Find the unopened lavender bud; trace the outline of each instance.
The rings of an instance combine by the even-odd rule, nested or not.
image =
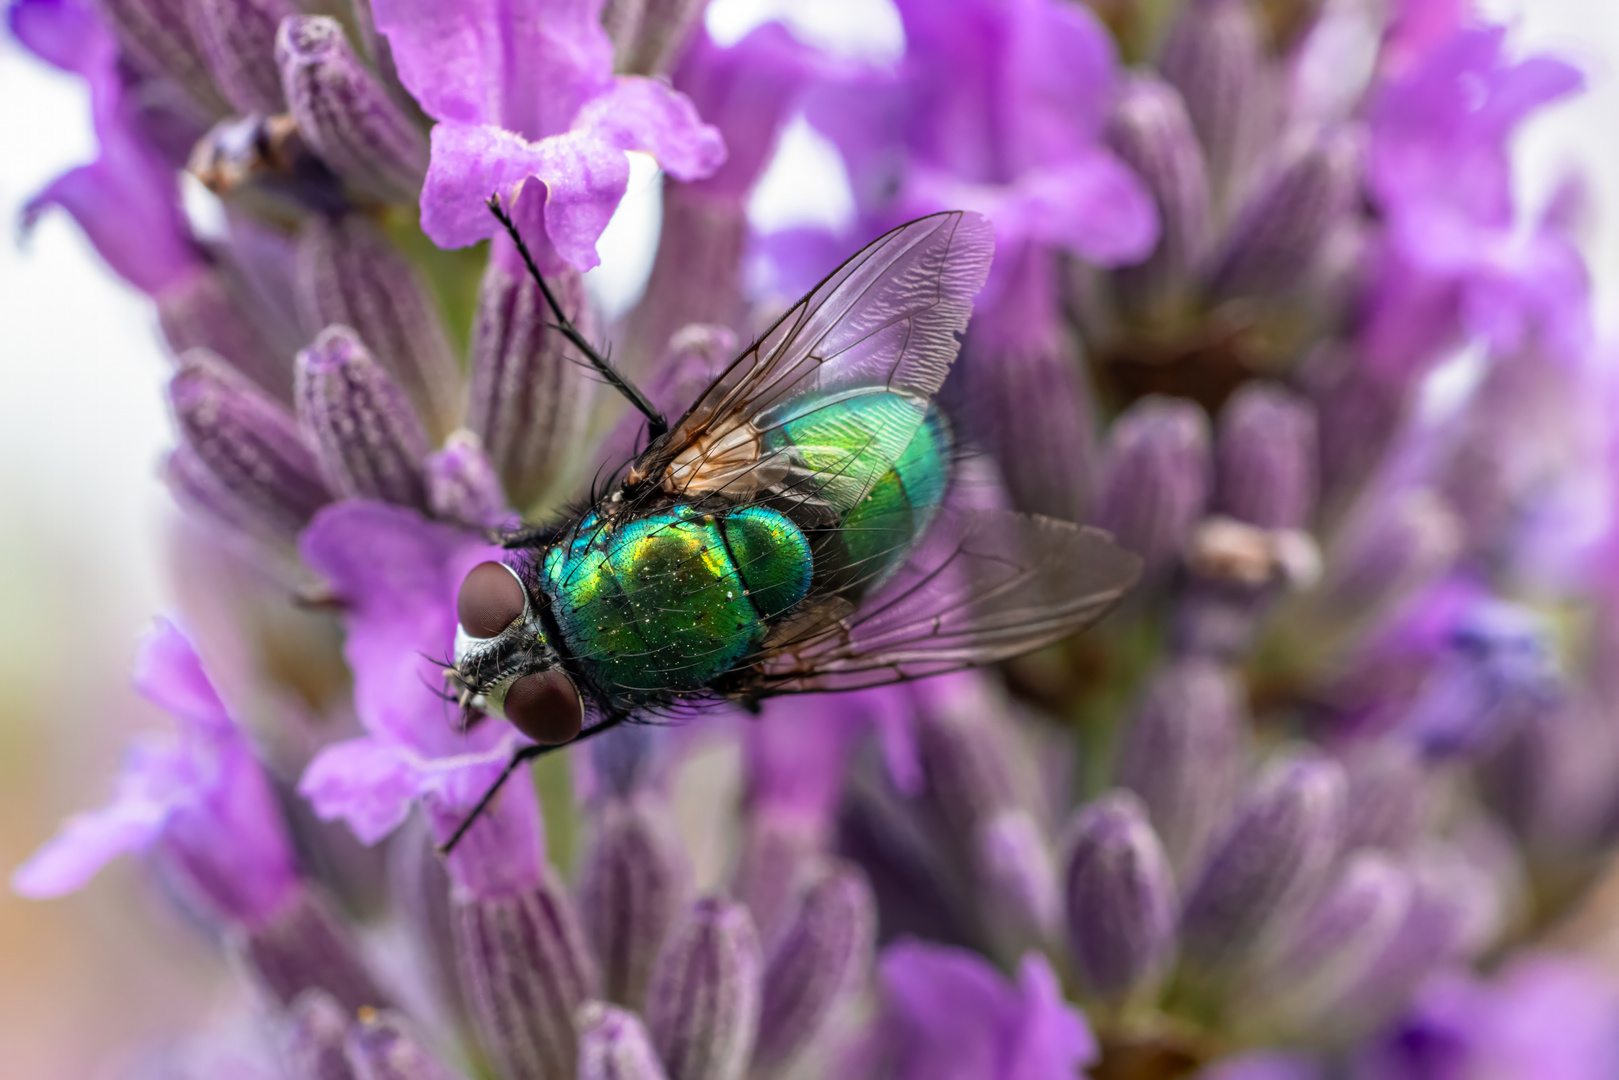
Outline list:
[[[740,1080],[748,1065],[758,1032],[761,1001],[761,955],[755,929],[745,907],[718,897],[698,901],[665,945],[657,961],[647,999],[647,1025],[670,1080]]]
[[[917,745],[930,796],[950,826],[966,837],[981,823],[1000,811],[1017,806],[1017,748],[1014,733],[997,716],[971,708],[945,708],[930,708],[920,714],[916,728]]]
[[[273,114],[282,111],[284,100],[275,55],[276,32],[283,19],[298,12],[290,0],[194,0],[192,7],[193,26],[216,85],[238,114]]]
[[[1353,615],[1366,614],[1413,594],[1445,572],[1461,551],[1465,531],[1459,517],[1437,493],[1421,488],[1404,492],[1369,507],[1349,529],[1342,542],[1336,546],[1325,588],[1331,604]]]
[[[1175,564],[1207,502],[1210,483],[1210,438],[1206,415],[1195,403],[1152,395],[1136,403],[1115,421],[1107,439],[1105,479],[1096,522],[1113,533],[1120,544],[1145,559],[1145,576],[1164,572]]]
[[[1316,476],[1318,449],[1314,409],[1307,402],[1275,384],[1252,382],[1239,389],[1220,412],[1216,442],[1216,511],[1240,521],[1268,529],[1297,529],[1305,527],[1314,509],[1317,486]]]
[[[1158,206],[1161,229],[1158,245],[1144,263],[1115,270],[1115,286],[1121,303],[1129,310],[1150,314],[1179,299],[1187,289],[1191,274],[1201,265],[1211,241],[1212,224],[1209,187],[1202,154],[1184,104],[1175,88],[1150,76],[1131,76],[1121,88],[1105,135],[1110,146],[1145,183]]]
[[[863,872],[843,863],[805,892],[798,910],[772,948],[764,970],[759,1032],[751,1067],[757,1075],[789,1070],[824,1030],[838,1003],[858,986],[871,962],[876,919],[875,902]]]
[[[1246,201],[1231,226],[1223,251],[1216,257],[1210,285],[1216,294],[1228,298],[1293,292],[1308,279],[1330,234],[1341,224],[1355,194],[1358,152],[1350,137],[1341,133],[1326,137],[1283,163]]]
[[[666,72],[705,6],[704,0],[609,0],[603,11],[602,21],[615,45],[615,69],[621,73],[640,75],[658,75]]]
[[[459,401],[459,372],[435,303],[425,281],[415,267],[364,218],[351,213],[337,220],[317,216],[306,221],[298,241],[297,276],[298,298],[302,318],[313,332],[335,323],[351,327],[379,361],[403,385],[432,438],[440,437],[452,428]]]
[[[265,335],[248,313],[248,302],[225,274],[214,268],[193,275],[168,288],[156,297],[160,328],[176,355],[198,348],[208,349],[275,399],[291,402],[292,369],[285,356],[275,352],[269,345]]]
[[[555,874],[547,870],[538,886],[520,893],[463,898],[454,908],[455,936],[463,984],[484,1046],[506,1080],[532,1080],[571,1075],[578,1055],[572,1017],[582,1003],[599,995],[597,973],[573,905]]]
[[[324,991],[346,1010],[385,1006],[389,1001],[360,962],[348,934],[317,899],[305,890],[265,924],[243,929],[237,946],[259,984],[276,1000],[287,1005],[304,992],[315,988]]]
[[[555,320],[533,280],[492,257],[483,279],[470,348],[471,391],[466,425],[480,436],[514,506],[523,508],[545,492],[558,475],[583,427],[586,380],[566,340],[550,327]],[[582,281],[570,268],[550,275],[547,283],[561,305],[588,339],[593,331]]]
[[[1046,834],[1025,809],[1005,809],[977,826],[969,842],[970,856],[984,910],[984,918],[1000,952],[1009,957],[1018,957],[1031,948],[1040,948],[1055,937],[1060,901],[1055,857]]]
[[[1186,897],[1181,924],[1183,955],[1204,972],[1221,973],[1235,969],[1285,929],[1318,888],[1340,849],[1346,782],[1340,765],[1314,754],[1301,754],[1273,765],[1238,807]]]
[[[1477,894],[1488,891],[1479,875],[1458,864],[1455,852],[1435,847],[1413,857],[1406,867],[1411,886],[1408,903],[1397,927],[1378,954],[1340,995],[1333,1012],[1347,1023],[1365,1027],[1381,1022],[1402,1007],[1409,993],[1429,974],[1465,955],[1478,941],[1480,902]]]
[[[350,1029],[346,1044],[349,1061],[357,1080],[461,1080],[461,1074],[447,1066],[424,1045],[402,1016],[390,1011],[362,1010],[357,1023]]]
[[[1126,733],[1115,773],[1115,782],[1139,797],[1176,873],[1184,880],[1200,862],[1212,831],[1230,807],[1244,762],[1246,707],[1241,683],[1232,669],[1211,659],[1187,657],[1171,660],[1151,678]]]
[[[423,462],[428,450],[427,436],[403,389],[377,362],[350,327],[327,327],[310,347],[298,353],[295,399],[301,427],[317,450],[322,470],[331,488],[346,497],[380,500],[415,508],[425,508]]]
[[[219,358],[200,349],[182,356],[180,368],[169,384],[169,395],[184,442],[222,487],[278,534],[288,538],[295,536],[321,506],[331,501],[331,494],[322,477],[313,451],[304,440],[291,414],[231,371]]]
[[[641,1021],[634,1013],[600,1002],[589,1002],[580,1009],[576,1020],[579,1044],[578,1080],[665,1080],[666,1075]]]
[[[1266,968],[1250,998],[1250,1008],[1272,1018],[1272,1023],[1297,1025],[1319,1022],[1381,955],[1400,928],[1411,903],[1411,882],[1402,869],[1385,855],[1367,852],[1352,857],[1290,934]]]
[[[429,508],[435,517],[473,527],[493,527],[503,522],[508,515],[504,494],[492,463],[477,436],[467,429],[458,429],[448,436],[442,449],[429,455],[425,461],[426,492]]]
[[[217,478],[191,447],[182,443],[165,459],[162,470],[163,480],[178,504],[191,514],[224,527],[229,531],[253,536],[267,525],[255,507],[243,501]]]
[[[292,1080],[353,1080],[354,1074],[348,1063],[345,1048],[349,1014],[329,993],[316,989],[303,992],[287,1008],[288,1024],[282,1038],[282,1055]]]
[[[1208,173],[1215,195],[1223,200],[1244,178],[1260,128],[1261,114],[1271,93],[1266,83],[1271,76],[1254,7],[1248,0],[1189,0],[1170,29],[1157,66],[1165,79],[1179,90],[1208,162]]]
[[[600,964],[603,996],[608,1000],[633,1009],[641,1009],[652,970],[671,925],[684,908],[688,872],[678,840],[670,833],[669,808],[650,794],[639,798],[606,800],[593,813],[594,832],[580,872],[578,891],[584,932]]]
[[[96,7],[110,27],[120,46],[142,70],[163,76],[180,86],[206,116],[214,118],[230,110],[210,75],[202,44],[196,34],[189,0],[102,0]]]
[[[1052,253],[1032,246],[1006,268],[1008,276],[1001,299],[977,312],[963,347],[963,360],[954,390],[954,415],[959,414],[971,442],[989,451],[995,460],[1013,464],[1003,470],[1002,480],[1016,510],[1070,521],[1087,522],[1096,494],[1097,447],[1093,401],[1079,344],[1055,310],[1057,291]],[[1030,399],[1046,403],[1038,410],[1027,408]]]
[[[1376,848],[1397,851],[1405,849],[1422,831],[1430,800],[1430,778],[1414,747],[1404,739],[1387,739],[1353,752],[1345,761],[1348,784],[1345,849]]]
[[[1154,986],[1165,972],[1175,944],[1175,906],[1174,885],[1169,862],[1138,798],[1127,792],[1114,792],[1082,809],[1074,820],[1064,881],[1064,914],[1075,971],[1087,993],[1108,1000],[1125,1000],[1137,991]]]
[[[425,135],[395,103],[375,75],[357,58],[337,20],[320,16],[297,16],[282,23],[274,41],[274,53],[289,109],[306,141],[332,170],[353,186],[384,202],[412,202],[419,195],[428,160],[428,144]]]

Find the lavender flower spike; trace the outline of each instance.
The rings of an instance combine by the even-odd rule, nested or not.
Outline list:
[[[289,414],[211,353],[195,349],[181,357],[180,369],[169,384],[169,396],[185,443],[216,480],[274,533],[291,540],[321,506],[329,502],[332,496],[322,477],[314,454]]]
[[[356,1080],[461,1080],[461,1074],[442,1063],[421,1043],[403,1017],[395,1013],[361,1010],[356,1024],[350,1028],[346,1042],[347,1055]]]
[[[863,978],[870,963],[875,929],[875,903],[864,875],[856,868],[844,864],[807,889],[795,914],[771,949],[764,972],[759,1034],[751,1068],[756,1075],[790,1070],[824,1030],[837,1005]]]
[[[1214,660],[1194,656],[1172,660],[1151,677],[1126,736],[1115,772],[1115,782],[1139,796],[1173,866],[1183,880],[1198,867],[1211,832],[1230,806],[1243,762],[1243,733],[1247,710],[1235,673]]]
[[[1237,810],[1223,837],[1217,842],[1200,876],[1189,889],[1181,921],[1183,956],[1203,974],[1224,974],[1240,966],[1285,928],[1315,892],[1339,850],[1346,784],[1342,768],[1331,760],[1303,753],[1273,764]]]
[[[1201,409],[1193,403],[1152,395],[1136,403],[1113,424],[1106,450],[1106,475],[1097,522],[1114,534],[1121,545],[1141,556],[1145,562],[1144,576],[1163,573],[1175,564],[1207,502],[1210,484],[1210,439],[1207,420]]]
[[[337,220],[316,217],[306,222],[298,241],[297,290],[302,319],[312,332],[335,323],[351,327],[384,367],[400,381],[433,438],[442,438],[454,425],[452,420],[460,405],[460,375],[435,303],[420,273],[369,222],[352,213]]]
[[[283,111],[284,101],[274,48],[278,26],[299,9],[289,0],[197,0],[192,6],[192,23],[215,83],[237,113],[271,115]]]
[[[1319,455],[1314,410],[1308,403],[1276,385],[1255,382],[1243,386],[1228,402],[1220,414],[1216,444],[1217,482],[1215,511],[1265,529],[1298,529],[1306,526],[1314,508],[1317,484],[1316,463]]]
[[[642,1008],[653,967],[669,929],[683,908],[689,872],[678,844],[669,827],[669,808],[650,791],[629,797],[605,800],[594,810],[594,834],[580,872],[578,890],[585,933],[601,963],[604,996],[610,1001],[635,1009]]]
[[[1066,872],[1065,909],[1069,942],[1076,972],[1089,993],[1105,999],[1125,999],[1138,990],[1151,987],[1165,972],[1175,942],[1173,878],[1161,844],[1153,832],[1140,801],[1128,792],[1114,792],[1087,806],[1076,816]]]
[[[344,325],[325,328],[313,345],[298,354],[295,395],[301,427],[319,452],[322,469],[332,488],[345,497],[375,499],[418,508],[425,507],[423,464],[428,448],[427,437],[403,390],[378,364],[353,331]]]
[[[648,995],[646,1014],[649,1032],[671,1080],[741,1080],[750,1059],[758,1032],[761,1001],[761,961],[758,938],[745,906],[719,898],[698,900],[659,956]]]
[[[572,1018],[582,1003],[599,995],[597,974],[571,901],[556,875],[546,868],[537,886],[514,892],[461,898],[454,909],[454,930],[462,978],[486,1050],[498,1064],[503,1080],[537,1080],[570,1075],[578,1053]]]
[[[580,1047],[577,1080],[666,1080],[666,1076],[640,1019],[633,1013],[599,1002],[590,1002],[581,1008],[576,1018]]]
[[[284,20],[274,42],[289,109],[304,139],[330,168],[350,184],[385,202],[409,202],[419,194],[428,163],[428,139],[390,97],[382,84],[357,58],[337,20],[316,16],[299,16]]]

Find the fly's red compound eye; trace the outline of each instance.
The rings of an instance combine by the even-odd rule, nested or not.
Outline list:
[[[539,744],[552,745],[570,742],[582,730],[583,712],[581,700],[570,678],[561,671],[555,669],[524,675],[512,683],[505,696],[503,710],[508,721],[521,732]]]
[[[525,607],[524,589],[512,572],[498,562],[486,561],[474,567],[465,578],[458,595],[457,613],[460,624],[469,636],[480,639],[494,638],[524,613]]]

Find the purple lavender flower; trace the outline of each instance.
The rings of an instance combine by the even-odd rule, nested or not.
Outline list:
[[[545,200],[544,237],[560,258],[581,270],[596,266],[595,243],[628,186],[627,150],[648,151],[676,178],[697,179],[718,169],[726,154],[718,133],[702,124],[689,100],[654,80],[612,74],[612,45],[597,19],[599,4],[569,0],[526,0],[515,7],[497,4],[461,6],[451,11],[406,0],[377,0],[371,5],[377,27],[387,38],[402,82],[437,124],[432,133],[432,155],[421,199],[423,231],[440,246],[463,247],[498,231],[482,202],[495,191],[511,206],[529,178],[536,181],[534,200]]]
[[[1054,974],[1044,959],[1034,954],[1022,961],[1014,984],[974,954],[907,941],[886,949],[880,962],[883,1003],[871,1042],[862,1050],[879,1064],[867,1075],[890,1076],[896,1080],[992,1078],[998,1080],[1070,1075],[1095,1061],[1097,1045],[1082,1015],[1063,1000]]]
[[[267,782],[247,742],[202,669],[192,645],[174,624],[160,619],[143,646],[134,682],[144,696],[176,717],[181,725],[177,741],[148,741],[132,754],[111,805],[71,820],[60,835],[17,871],[13,886],[31,896],[59,895],[80,888],[101,866],[119,854],[151,850],[215,917],[251,924],[262,923],[289,902],[297,886],[296,863]]]

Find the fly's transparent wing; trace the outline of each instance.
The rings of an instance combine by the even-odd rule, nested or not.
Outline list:
[[[1103,531],[1053,519],[1004,511],[946,507],[904,569],[856,610],[812,612],[782,628],[760,661],[761,694],[855,689],[938,674],[1007,659],[1060,640],[1098,621],[1139,578],[1141,562]]]
[[[665,438],[649,449],[631,471],[632,482],[655,477],[669,493],[687,497],[715,493],[741,498],[772,485],[819,493],[834,510],[846,509],[866,494],[858,478],[878,474],[905,451],[946,377],[994,253],[990,222],[976,214],[954,211],[917,219],[885,234],[840,266],[715,379]],[[885,395],[881,408],[863,410],[867,421],[854,436],[862,460],[853,463],[848,435],[831,447],[803,447],[790,432],[816,426],[798,423],[827,410],[850,412],[852,404],[871,395]],[[829,457],[844,465],[827,467]]]

